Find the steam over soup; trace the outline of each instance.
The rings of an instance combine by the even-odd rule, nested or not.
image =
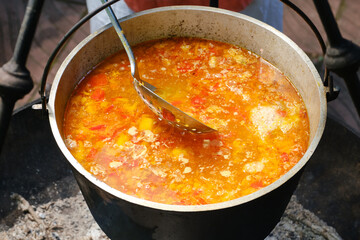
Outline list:
[[[158,119],[142,101],[133,87],[127,55],[122,51],[106,59],[85,76],[76,88],[68,102],[64,122],[64,137],[67,147],[85,169],[110,186],[124,193],[159,203],[191,205],[216,203],[234,199],[249,194],[274,182],[296,164],[307,150],[309,138],[309,124],[306,110],[301,98],[295,89],[284,75],[263,59],[243,48],[220,42],[194,38],[172,38],[151,41],[139,44],[133,48],[142,78],[160,89],[160,95],[174,105],[219,131],[211,134],[195,134],[177,129]]]

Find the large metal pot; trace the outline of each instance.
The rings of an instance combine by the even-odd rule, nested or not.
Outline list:
[[[160,8],[142,12],[123,19],[121,24],[130,43],[135,44],[146,40],[177,36],[191,36],[217,40],[245,47],[272,63],[288,76],[301,95],[306,105],[310,121],[310,145],[302,159],[288,172],[274,183],[252,194],[230,201],[214,204],[194,206],[167,205],[148,201],[124,194],[108,186],[95,178],[80,165],[67,149],[62,138],[62,129],[65,106],[70,95],[78,81],[101,60],[123,48],[114,30],[108,26],[89,36],[78,45],[64,61],[55,78],[51,91],[48,105],[49,115],[52,131],[61,150],[72,166],[76,178],[87,203],[95,219],[106,234],[113,239],[264,239],[279,221],[297,184],[303,168],[313,153],[321,137],[324,128],[326,116],[326,106],[325,91],[317,71],[309,59],[300,48],[284,35],[266,24],[238,13],[205,7],[183,6]]]

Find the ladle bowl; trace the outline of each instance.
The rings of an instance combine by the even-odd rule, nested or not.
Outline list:
[[[216,131],[216,130],[208,126],[187,114],[171,104],[159,96],[156,92],[157,88],[156,87],[141,79],[139,72],[133,52],[119,23],[110,5],[106,10],[108,16],[128,56],[130,64],[131,72],[133,79],[134,86],[137,92],[143,101],[160,119],[164,120],[171,125],[178,128],[195,133],[208,133]],[[108,0],[100,0],[104,3]]]

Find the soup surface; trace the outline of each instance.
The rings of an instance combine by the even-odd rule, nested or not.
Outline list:
[[[196,38],[171,38],[151,41],[139,44],[133,48],[142,78],[160,89],[159,94],[174,105],[203,122],[219,131],[215,134],[195,134],[179,130],[158,119],[142,101],[134,89],[127,55],[122,51],[106,59],[85,76],[76,88],[68,102],[64,122],[64,137],[66,145],[75,158],[92,174],[112,187],[124,193],[152,201],[169,204],[195,205],[216,203],[234,199],[249,194],[274,182],[296,164],[307,150],[309,138],[309,124],[306,110],[301,98],[295,89],[284,75],[263,59],[245,49],[224,43]]]

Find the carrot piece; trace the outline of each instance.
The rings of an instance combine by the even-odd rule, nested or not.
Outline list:
[[[127,119],[128,117],[128,115],[124,114],[120,114],[119,116],[123,119]]]
[[[102,130],[106,128],[106,125],[102,124],[100,125],[95,126],[88,128],[91,130]]]
[[[130,115],[129,114],[124,112],[121,110],[117,109],[116,111],[116,115],[123,119],[127,119]]]
[[[104,99],[105,97],[105,93],[103,89],[100,89],[98,88],[92,93],[91,98],[94,99],[96,101],[100,101]]]
[[[218,90],[220,84],[218,81],[216,84],[215,82],[215,86],[214,84],[211,88],[210,86],[210,91],[214,92]]]
[[[105,109],[105,113],[109,113],[114,109],[114,105],[113,104],[111,105]]]
[[[91,86],[91,87],[102,86],[106,85],[108,82],[107,77],[105,73],[100,73],[98,74],[97,74],[93,76],[88,80],[88,84],[92,85]]]

